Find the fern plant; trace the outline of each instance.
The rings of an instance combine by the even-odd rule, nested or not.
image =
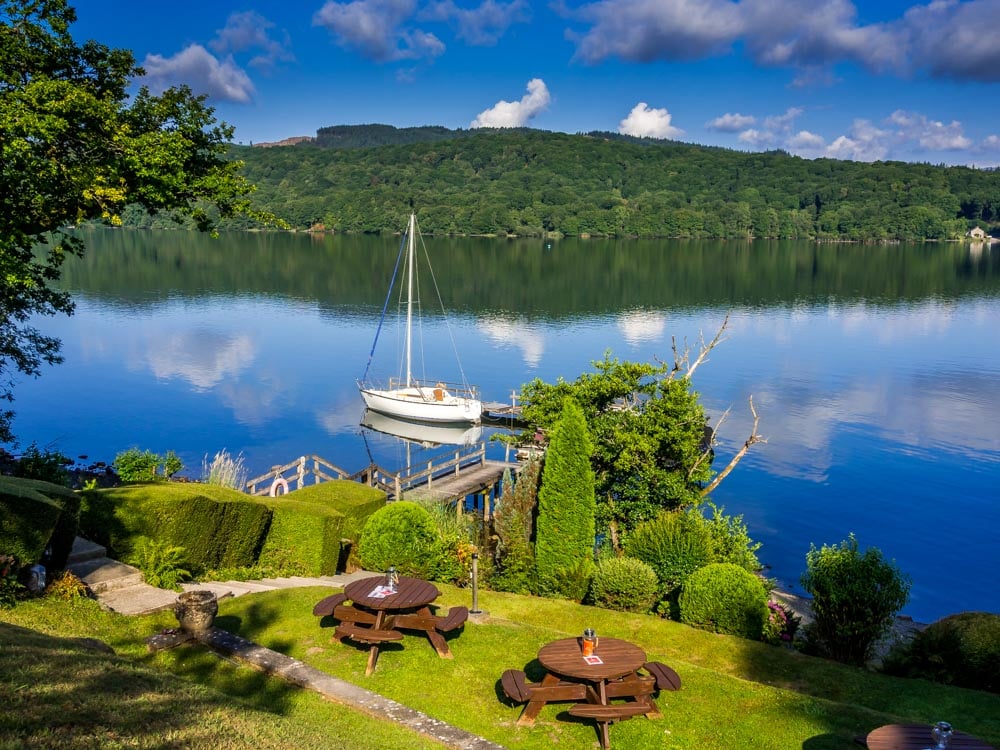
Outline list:
[[[154,587],[180,591],[180,582],[188,579],[192,576],[189,571],[183,568],[185,551],[183,547],[172,545],[143,537],[140,537],[128,561],[142,571],[145,582]]]

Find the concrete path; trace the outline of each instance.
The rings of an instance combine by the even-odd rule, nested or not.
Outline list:
[[[66,569],[77,575],[104,608],[126,615],[141,615],[172,608],[177,598],[177,592],[158,588],[144,583],[141,572],[134,567],[108,558],[104,546],[76,537]],[[291,587],[318,586],[341,588],[352,580],[375,575],[371,572],[359,571],[331,576],[274,578],[256,581],[192,582],[182,584],[183,590],[202,589],[212,590],[220,598]]]

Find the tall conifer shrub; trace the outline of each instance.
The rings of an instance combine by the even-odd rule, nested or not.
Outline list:
[[[538,512],[535,553],[538,593],[580,599],[585,595],[593,567],[593,554],[595,538],[595,481],[590,459],[593,448],[582,409],[571,399],[566,399],[561,416],[551,432],[538,497]]]

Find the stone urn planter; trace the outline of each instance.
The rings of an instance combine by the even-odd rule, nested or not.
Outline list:
[[[218,610],[217,596],[214,592],[206,590],[192,590],[180,594],[177,598],[174,609],[175,615],[183,631],[191,633],[200,633],[208,630],[212,625]]]

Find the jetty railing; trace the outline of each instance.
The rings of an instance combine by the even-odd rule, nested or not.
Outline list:
[[[313,476],[316,483],[338,479],[355,481],[384,490],[389,498],[398,498],[406,491],[418,486],[431,486],[435,480],[459,474],[462,469],[482,464],[486,462],[486,447],[484,442],[467,446],[458,446],[430,457],[425,461],[393,472],[373,463],[358,472],[350,473],[315,455],[304,456],[282,466],[274,466],[270,471],[247,482],[247,492],[252,495],[262,496],[266,495],[277,496],[305,486],[308,476]]]
[[[318,456],[311,453],[284,465],[273,466],[269,472],[249,480],[246,485],[248,494],[260,496],[265,495],[276,496],[288,492],[292,483],[296,486],[292,489],[299,489],[305,486],[307,476],[313,476],[317,485],[322,481],[353,478],[350,473]]]

